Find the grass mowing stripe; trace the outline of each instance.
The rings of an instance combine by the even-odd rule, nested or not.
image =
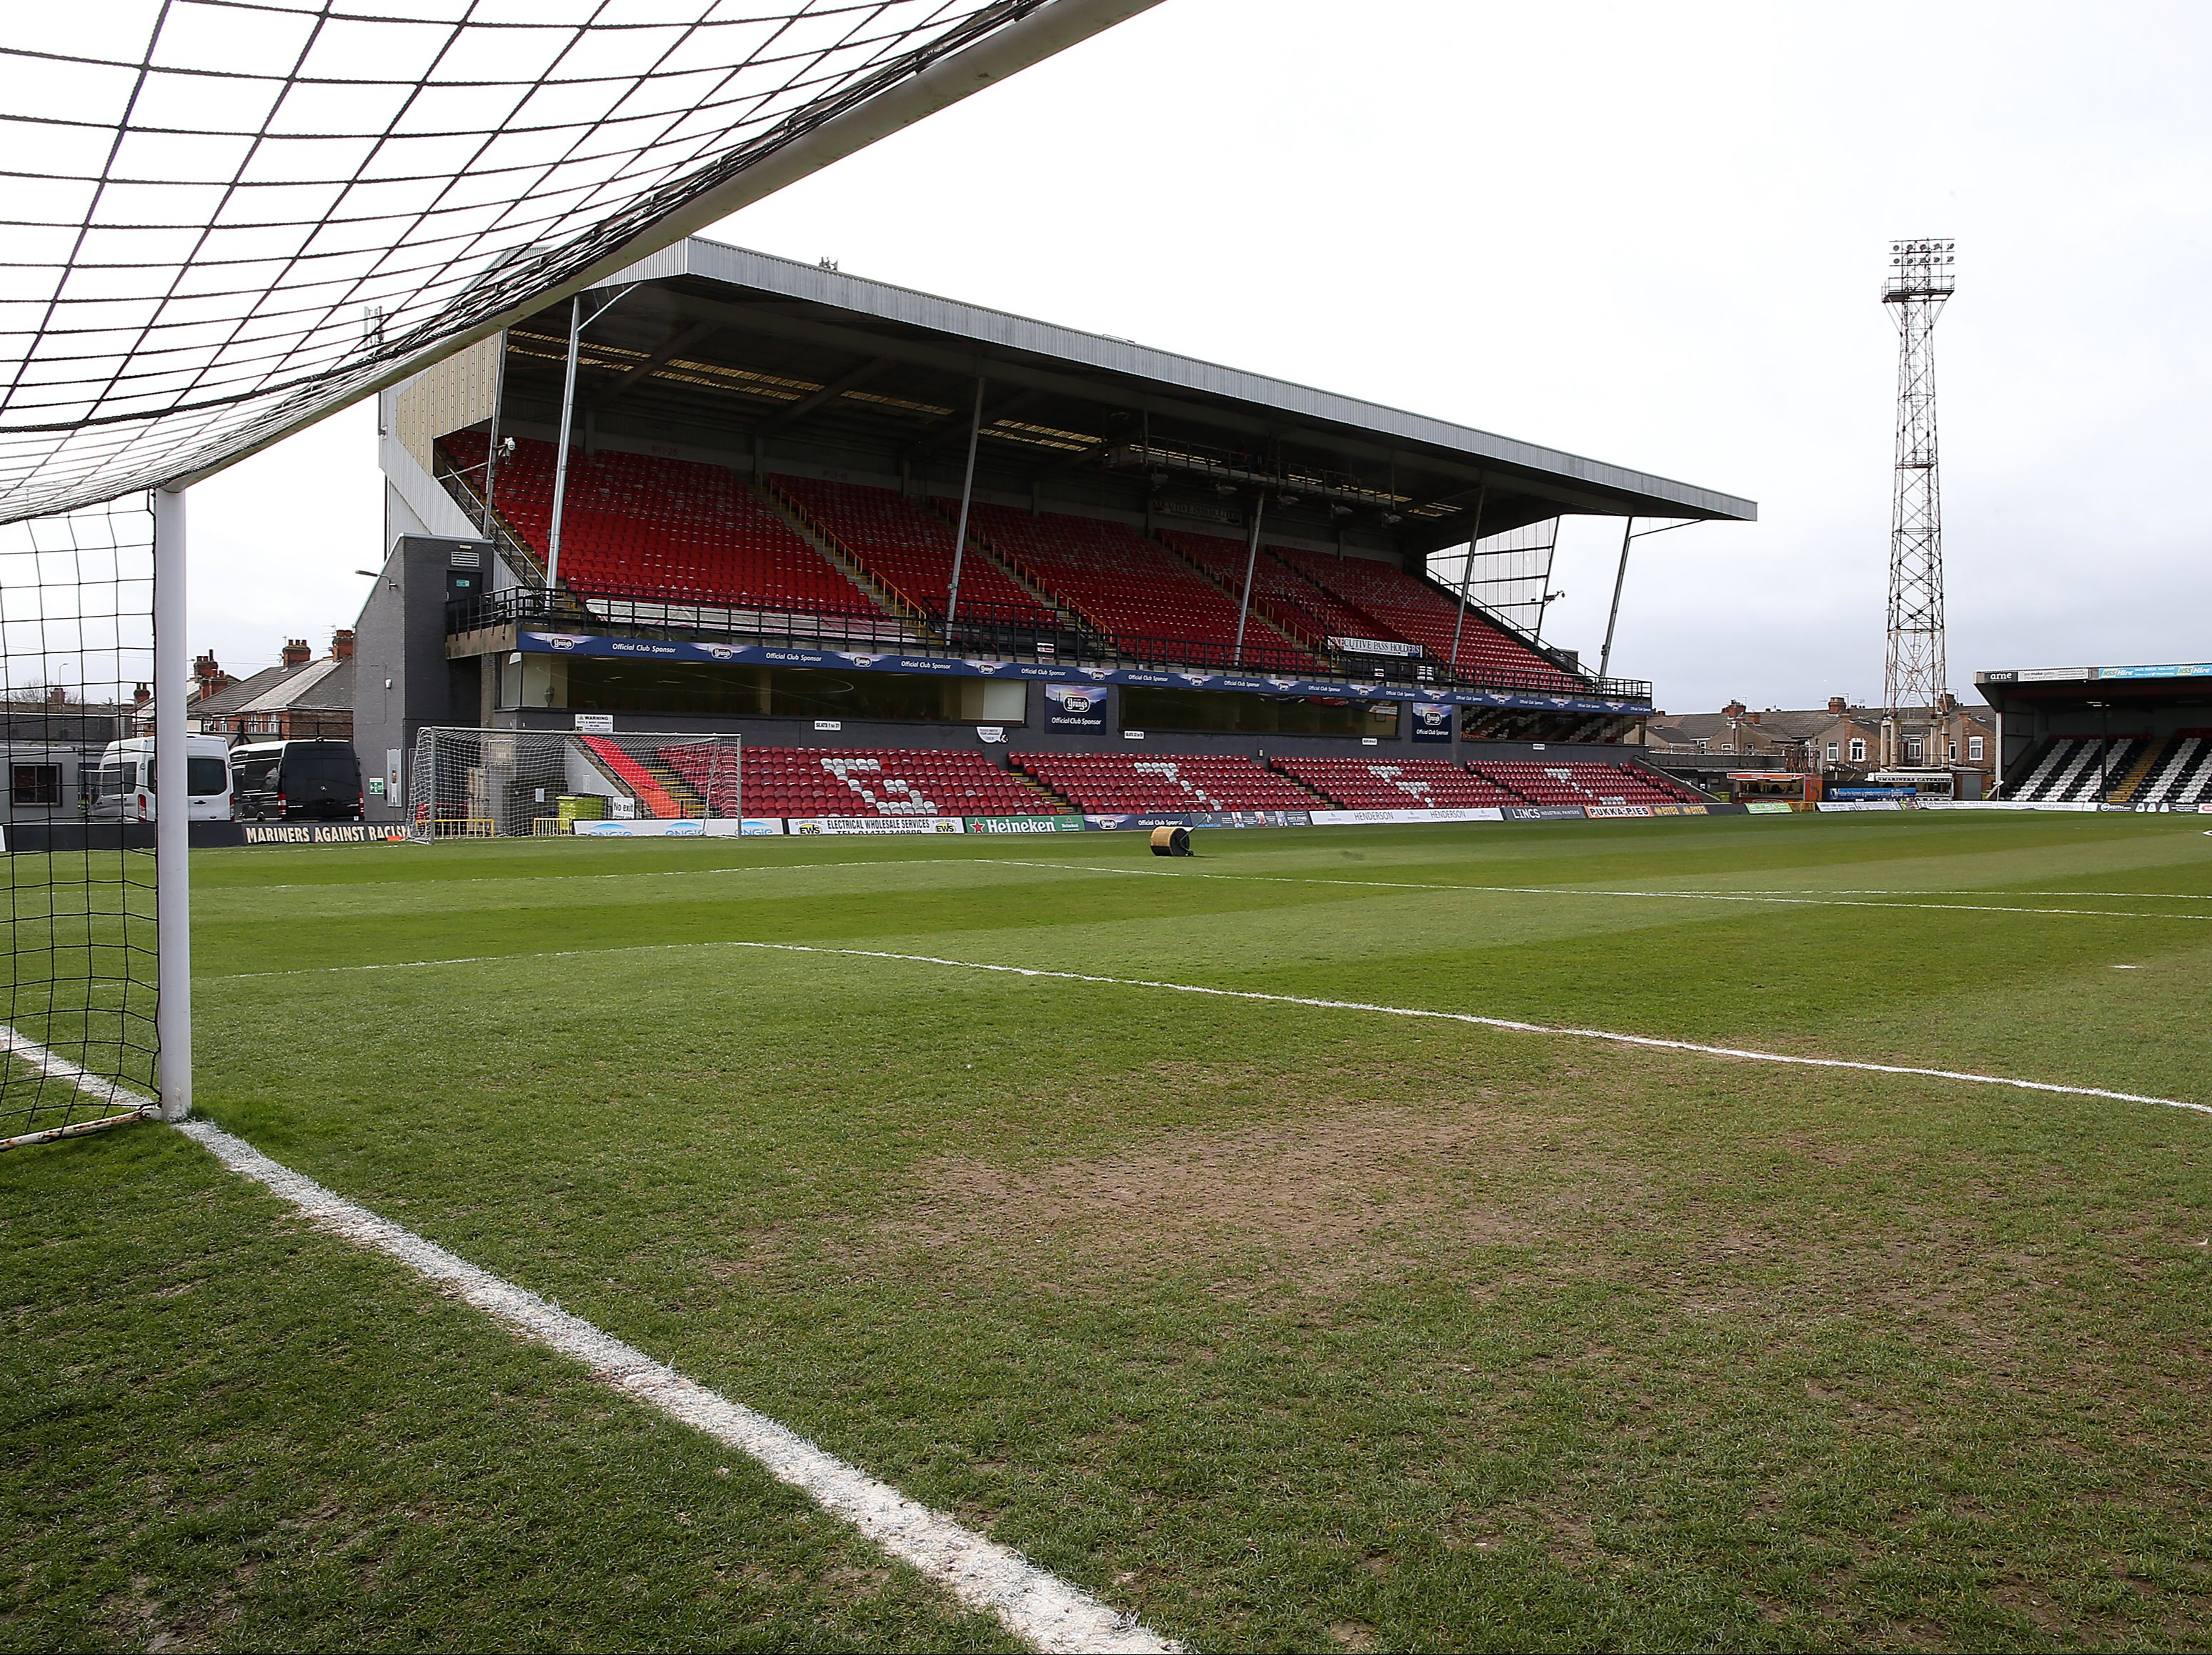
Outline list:
[[[1158,878],[1194,878],[1252,882],[1315,884],[1388,889],[1511,894],[1731,901],[1776,905],[1856,907],[1889,910],[1916,909],[1950,912],[1991,912],[2061,916],[2125,917],[2212,922],[2212,915],[2035,908],[1990,904],[1849,901],[1820,897],[1749,892],[1596,889],[1567,886],[1520,887],[1354,879],[1318,876],[1265,875],[1035,862],[994,858],[1002,865]]]
[[[1988,887],[1964,890],[1870,890],[1805,887],[1790,890],[1746,890],[1735,893],[1709,893],[1691,888],[1685,894],[1814,895],[1850,896],[1966,896],[2004,895],[2025,897],[2126,898],[2212,902],[2212,894],[2145,891],[2025,891],[2002,887]]]
[[[917,858],[909,862],[804,862],[745,864],[636,871],[611,870],[590,873],[473,875],[438,881],[441,884],[504,883],[538,883],[547,880],[672,878],[704,876],[727,873],[862,867],[877,868],[940,865],[962,860],[957,858]],[[412,883],[405,880],[366,879],[349,881],[320,881],[240,886],[210,885],[210,891],[247,890],[257,895],[265,892],[297,891],[325,891],[358,886]]]
[[[392,970],[696,948],[741,948],[882,959],[1053,979],[1453,1022],[1510,1031],[1578,1038],[1763,1062],[1947,1080],[2045,1092],[2138,1103],[2212,1115],[2212,1105],[2154,1096],[1982,1074],[1726,1047],[1613,1031],[1539,1024],[1470,1013],[1120,977],[888,952],[752,940],[722,940],[633,946],[609,949],[553,951],[234,975],[207,980],[216,982],[281,977]]]
[[[602,1382],[740,1451],[973,1609],[990,1613],[1013,1635],[1048,1655],[1088,1655],[1089,1651],[1158,1655],[1183,1649],[1013,1552],[907,1497],[778,1422],[703,1386],[537,1295],[471,1263],[284,1166],[208,1120],[193,1118],[176,1124],[228,1169],[262,1185],[300,1210],[316,1226],[362,1247],[386,1253],[527,1338],[585,1365]],[[103,1081],[9,1029],[9,1054],[115,1101],[130,1098],[139,1108],[121,1119],[138,1119],[155,1104],[115,1082]]]
[[[604,1383],[744,1453],[973,1608],[992,1613],[1012,1634],[1043,1652],[1166,1652],[1182,1649],[1019,1555],[903,1495],[776,1421],[709,1390],[526,1290],[471,1263],[272,1160],[210,1122],[194,1119],[179,1126],[228,1166],[297,1207],[319,1228],[392,1256],[526,1337],[587,1366]]]

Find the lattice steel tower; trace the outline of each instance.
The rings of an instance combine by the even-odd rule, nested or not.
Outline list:
[[[1883,301],[1892,307],[1900,338],[1884,697],[1886,706],[1894,713],[1936,709],[1947,688],[1940,490],[1932,333],[1941,309],[1954,289],[1954,242],[1947,239],[1893,241],[1893,271],[1885,283]]]

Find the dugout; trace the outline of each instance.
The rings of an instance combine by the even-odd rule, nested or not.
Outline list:
[[[763,745],[1228,753],[1570,756],[1640,745],[1650,685],[1599,674],[1449,575],[1455,547],[1514,548],[1567,514],[1749,521],[1756,506],[1723,493],[1291,383],[695,238],[384,394],[379,429],[390,556],[357,630],[356,738],[368,776],[386,776],[424,724],[554,729],[611,716],[618,728],[727,730]]]

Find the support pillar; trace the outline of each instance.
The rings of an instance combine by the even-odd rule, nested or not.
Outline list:
[[[969,517],[986,380],[980,374],[976,380],[969,441],[956,532],[956,540],[949,586],[946,619],[947,632],[956,618],[966,533]]]
[[[574,402],[581,321],[581,294],[572,299],[556,452],[556,463],[549,533],[546,581],[549,591],[557,590],[567,478]]]
[[[1601,651],[1598,676],[1601,680],[1609,675],[1609,665],[1625,581],[1626,567],[1633,533],[1634,516],[1626,519],[1607,625]]]
[[[1242,667],[1243,649],[1256,566],[1256,554],[1264,507],[1264,493],[1255,496],[1251,526],[1248,540],[1248,563],[1240,605],[1232,660],[1232,666]]]
[[[1448,667],[1455,673],[1459,648],[1468,603],[1474,560],[1480,535],[1482,518],[1486,500],[1486,477],[1480,484],[1470,532]]]

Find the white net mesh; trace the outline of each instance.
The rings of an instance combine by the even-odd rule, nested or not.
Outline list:
[[[0,521],[53,513],[193,474],[301,425],[489,329],[521,307],[674,238],[655,229],[827,122],[1048,4],[1123,14],[1086,0],[100,0],[96,4],[11,7],[0,60]]]
[[[668,824],[733,827],[741,818],[741,741],[735,735],[638,733],[612,733],[516,731],[434,727],[419,732],[409,779],[408,833],[417,841],[569,833],[623,826],[665,833]]]

